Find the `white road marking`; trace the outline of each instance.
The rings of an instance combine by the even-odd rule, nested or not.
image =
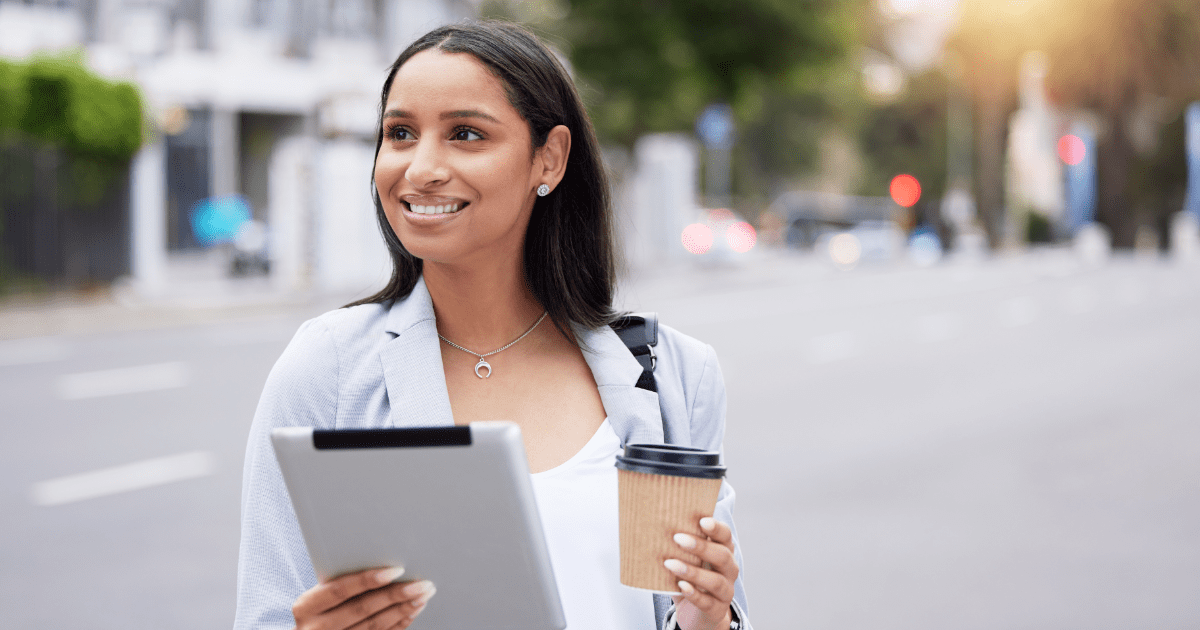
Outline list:
[[[1002,324],[1007,327],[1015,327],[1029,324],[1036,321],[1040,313],[1040,306],[1032,297],[1022,296],[1005,301],[1000,314]]]
[[[811,364],[823,364],[851,358],[862,353],[862,345],[859,339],[853,332],[838,332],[810,338],[807,356]]]
[[[917,321],[917,329],[918,337],[921,341],[928,342],[944,341],[958,337],[962,334],[963,324],[961,316],[954,312],[932,314],[920,317]]]
[[[182,362],[163,363],[65,375],[59,378],[57,390],[59,398],[66,400],[72,400],[183,387],[189,382],[189,372],[187,366]]]
[[[176,455],[152,459],[36,483],[32,486],[30,496],[33,503],[42,506],[53,506],[176,482],[212,474],[215,468],[214,456],[206,451],[195,451]]]
[[[0,341],[0,366],[24,365],[29,364],[53,362],[65,359],[70,355],[70,347],[63,339],[56,337],[37,337],[31,338]]]

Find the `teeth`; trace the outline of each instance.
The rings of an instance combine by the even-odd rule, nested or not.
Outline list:
[[[410,208],[412,212],[420,214],[441,214],[457,212],[459,209],[459,204],[453,204],[433,206],[425,206],[413,204],[410,204]]]

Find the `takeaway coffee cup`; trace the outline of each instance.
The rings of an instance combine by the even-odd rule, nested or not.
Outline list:
[[[686,552],[673,541],[673,534],[683,532],[705,539],[697,521],[713,514],[725,470],[717,453],[694,448],[659,444],[629,444],[617,458],[619,497],[620,576],[621,584],[652,591],[678,594],[678,578],[663,566],[667,558],[676,558],[699,565],[699,558]]]

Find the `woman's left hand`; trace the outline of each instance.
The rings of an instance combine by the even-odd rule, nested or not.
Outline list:
[[[681,630],[728,630],[731,622],[731,605],[734,595],[734,587],[739,571],[734,555],[733,535],[730,527],[707,516],[698,523],[708,539],[700,540],[691,535],[682,533],[675,534],[674,540],[679,547],[700,558],[701,566],[689,564],[677,559],[670,559],[665,562],[665,567],[678,577],[681,596],[673,596],[676,608],[676,621]]]

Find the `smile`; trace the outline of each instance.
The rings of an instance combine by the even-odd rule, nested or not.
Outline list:
[[[407,204],[410,211],[417,214],[445,214],[454,213],[460,210],[465,204],[456,203],[439,205],[419,205],[418,204]]]

